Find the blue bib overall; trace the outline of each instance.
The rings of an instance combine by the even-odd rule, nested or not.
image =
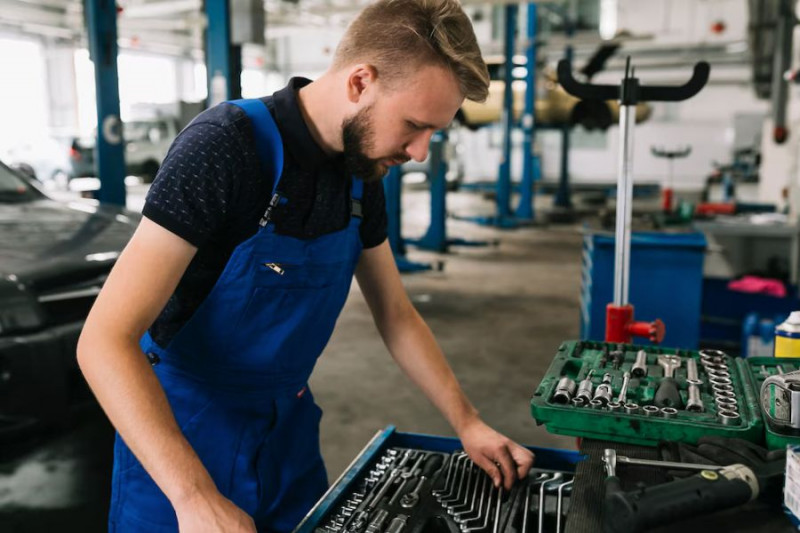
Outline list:
[[[362,181],[352,179],[353,215],[347,228],[309,241],[276,234],[271,217],[272,208],[286,201],[280,195],[279,183],[284,160],[280,134],[266,106],[259,99],[229,102],[244,109],[255,128],[258,153],[265,170],[274,176],[273,198],[256,234],[236,248],[211,293],[165,349],[161,349],[146,333],[141,342],[142,349],[155,363],[153,368],[166,393],[177,423],[222,493],[254,518],[259,531],[290,532],[327,489],[327,478],[319,447],[319,422],[322,414],[306,385],[316,361],[328,341],[346,299],[361,250],[359,230]],[[168,500],[117,434],[109,526],[111,532],[177,532],[177,516]]]

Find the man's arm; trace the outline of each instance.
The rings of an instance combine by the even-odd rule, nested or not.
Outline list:
[[[470,457],[493,478],[496,486],[502,482],[508,490],[515,479],[525,477],[533,462],[533,454],[529,451],[488,427],[482,420],[463,392],[430,330],[411,303],[402,284],[388,241],[380,245],[363,251],[356,272],[357,279],[382,337],[391,354],[401,368],[443,414],[457,433]]]
[[[171,502],[177,514],[181,531],[222,531],[255,532],[253,522],[247,515],[219,493],[205,468],[178,427],[164,392],[139,345],[139,340],[161,311],[196,252],[196,247],[144,217],[140,225],[118,260],[88,316],[78,344],[78,362],[88,382],[108,416],[126,443]]]

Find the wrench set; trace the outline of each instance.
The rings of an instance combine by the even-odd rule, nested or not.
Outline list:
[[[755,410],[755,395],[747,377],[747,364],[718,350],[688,350],[587,341],[564,343],[532,399],[532,413],[538,422],[547,424],[548,430],[555,433],[589,436],[639,444],[652,444],[660,440],[676,440],[693,441],[709,431],[754,440],[760,429],[761,421]]]
[[[534,469],[526,479],[518,481],[509,491],[494,487],[490,477],[471,460],[465,452],[444,453],[407,448],[389,448],[373,462],[372,467],[353,485],[357,488],[340,498],[341,503],[333,507],[316,529],[315,533],[524,533],[562,532],[569,504],[572,485],[572,473]]]
[[[727,426],[740,424],[738,397],[735,391],[735,379],[732,375],[728,356],[719,350],[699,350],[697,359],[678,350],[673,354],[661,354],[657,348],[630,350],[625,346],[598,343],[601,354],[594,365],[584,365],[578,375],[578,381],[569,376],[559,377],[551,397],[552,403],[619,413],[674,419],[681,413],[712,413],[720,423]],[[702,375],[698,369],[698,360],[703,370]],[[589,346],[594,343],[582,343]]]

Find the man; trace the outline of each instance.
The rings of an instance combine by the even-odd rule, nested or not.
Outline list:
[[[465,97],[482,101],[488,93],[488,76],[470,23],[456,0],[382,0],[366,8],[347,30],[329,71],[316,81],[293,78],[288,87],[263,100],[222,104],[201,114],[176,139],[147,197],[142,223],[120,257],[88,318],[78,346],[78,363],[118,432],[109,526],[112,531],[187,532],[291,531],[325,490],[327,482],[318,442],[320,412],[306,386],[315,362],[329,338],[355,275],[391,355],[451,423],[469,456],[499,484],[510,485],[528,472],[533,454],[486,426],[464,395],[427,326],[407,299],[387,241],[381,178],[392,164],[425,159],[431,134],[449,124]]]

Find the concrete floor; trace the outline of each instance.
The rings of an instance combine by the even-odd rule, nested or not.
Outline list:
[[[450,254],[433,254],[409,250],[409,258],[421,261],[445,261],[444,271],[403,275],[403,281],[413,302],[431,328],[467,394],[488,424],[516,441],[529,445],[575,449],[575,438],[548,434],[543,427],[537,427],[530,414],[529,400],[561,342],[578,336],[581,239],[577,225],[521,228],[511,231],[482,227],[471,223],[448,219],[448,236],[479,240],[499,240],[499,246],[454,248]],[[381,341],[356,282],[331,341],[312,376],[311,387],[325,414],[322,423],[322,448],[331,481],[335,480],[378,429],[393,424],[401,431],[450,436],[456,435],[441,415],[400,371]],[[429,197],[426,191],[404,192],[403,236],[420,236],[428,225]],[[476,193],[461,192],[448,195],[448,210],[461,215],[492,215],[494,206]],[[548,197],[536,202],[546,207],[552,204]]]

